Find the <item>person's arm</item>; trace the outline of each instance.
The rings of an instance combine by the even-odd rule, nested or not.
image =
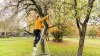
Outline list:
[[[41,19],[40,18],[40,22],[44,21],[48,16],[51,16],[49,15],[46,16]]]

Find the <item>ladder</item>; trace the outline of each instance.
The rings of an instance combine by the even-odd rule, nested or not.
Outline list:
[[[44,29],[43,27],[41,34],[41,37],[37,45],[36,46],[36,50],[33,51],[32,56],[50,56],[50,54],[47,42],[44,34],[45,27],[44,25]],[[37,51],[40,43],[42,38],[43,39],[44,39],[46,50],[47,53],[44,53],[36,54]],[[35,38],[35,37],[34,36],[34,38]]]

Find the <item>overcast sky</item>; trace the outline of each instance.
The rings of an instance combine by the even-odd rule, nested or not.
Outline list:
[[[3,4],[3,1],[5,0],[0,0],[0,3]]]

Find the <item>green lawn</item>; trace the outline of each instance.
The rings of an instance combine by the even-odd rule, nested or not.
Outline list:
[[[33,46],[33,41],[34,39],[30,37],[31,38],[26,37],[23,37],[19,38],[0,38],[0,56],[32,56],[33,48],[32,50]],[[51,41],[52,39],[51,37],[49,42],[48,40],[48,42],[49,50],[51,55],[54,56],[77,56],[78,44],[78,40],[79,42],[78,38],[66,38],[62,39],[65,41],[62,43],[56,43]],[[100,56],[100,46],[96,46],[96,45],[100,45],[100,39],[90,39],[86,38],[85,41],[83,53],[83,56]],[[95,45],[91,45],[86,43],[96,44]],[[38,54],[40,51],[40,47],[39,45]]]

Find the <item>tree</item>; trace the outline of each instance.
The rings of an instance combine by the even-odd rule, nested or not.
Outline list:
[[[65,33],[66,32],[66,29],[71,29],[71,27],[70,26],[72,26],[72,24],[71,24],[71,19],[70,19],[71,18],[70,15],[68,15],[68,9],[65,7],[66,5],[63,4],[64,0],[57,0],[57,2],[54,4],[54,6],[51,8],[53,12],[53,15],[52,16],[53,19],[52,20],[53,22],[52,22],[53,25],[57,25],[56,27],[58,29],[57,31],[63,32],[61,33],[61,42],[63,42],[63,36]],[[68,24],[70,24],[70,26]],[[58,24],[58,25],[57,24]],[[71,31],[70,32],[71,32]]]
[[[74,0],[72,1],[64,2],[64,4],[66,4],[70,6],[71,7],[65,6],[72,9],[70,10],[74,13],[72,15],[75,17],[72,17],[76,19],[76,24],[79,31],[80,40],[79,41],[79,46],[77,56],[82,56],[83,49],[85,36],[87,27],[87,24],[90,17],[91,11],[93,7],[94,1],[96,0],[87,0],[89,1],[85,0],[84,1],[82,0],[83,1],[78,0]],[[69,3],[68,4],[68,2],[69,2]],[[73,2],[74,2],[74,3],[73,4]]]
[[[63,37],[62,32],[63,31],[56,30],[50,33],[54,36],[54,37],[56,40],[57,43],[58,41],[61,37],[62,35]]]
[[[55,1],[54,0],[46,0],[44,1],[44,0],[16,0],[14,1],[14,0],[11,1],[11,0],[7,0],[7,4],[8,6],[5,5],[5,7],[1,10],[2,12],[0,12],[0,15],[2,19],[3,16],[6,15],[5,9],[8,12],[9,10],[14,10],[16,8],[16,10],[14,12],[9,12],[13,14],[8,14],[9,16],[8,18],[14,19],[15,17],[17,17],[17,15],[22,14],[21,12],[25,12],[23,15],[26,16],[26,14],[28,15],[29,14],[29,11],[32,11],[32,10],[36,12],[42,17],[46,16],[48,14],[47,11],[49,7],[52,6]],[[42,41],[41,41],[41,53],[45,53],[45,49],[44,49],[44,40],[42,39]],[[16,30],[24,31],[30,34],[34,34],[28,31],[28,30],[26,29],[27,27],[25,27],[25,28],[23,27],[23,28],[19,28]],[[48,24],[47,24],[46,20],[43,22],[46,27],[45,29],[44,35],[46,34],[46,31],[48,29]],[[12,9],[7,10],[9,8],[11,7]],[[24,17],[22,17],[20,19]],[[31,26],[31,24],[29,26]],[[23,29],[24,28],[24,30]],[[4,12],[4,13],[3,13]],[[25,15],[24,14],[25,14]],[[24,18],[25,19],[25,18]],[[14,21],[15,22],[15,21]],[[26,23],[26,22],[25,22]]]
[[[24,5],[26,8],[25,9],[29,11],[34,10],[36,12],[42,17],[46,16],[48,13],[47,14],[48,8],[56,1],[52,0],[45,0],[47,1],[39,0],[31,0],[27,2],[26,0],[24,1],[27,3],[24,3]],[[41,53],[45,53],[44,44],[44,39],[42,39],[41,42]],[[45,29],[43,34],[46,35],[46,32],[48,28],[48,24],[47,24],[46,20],[43,22],[45,26]],[[21,0],[22,1],[19,1],[20,3],[25,0]],[[26,32],[31,33],[29,31]]]
[[[92,28],[87,31],[87,35],[88,35],[90,39],[91,35],[93,39],[95,37],[97,36],[97,30],[96,32],[95,28]]]
[[[87,25],[90,15],[93,5],[93,4],[95,0],[88,0],[88,6],[86,16],[83,22],[80,21],[80,17],[78,17],[77,4],[77,0],[74,0],[75,4],[74,2],[75,7],[74,5],[76,19],[76,23],[79,30],[80,39],[79,42],[79,47],[77,56],[82,56],[83,49],[85,36]]]

